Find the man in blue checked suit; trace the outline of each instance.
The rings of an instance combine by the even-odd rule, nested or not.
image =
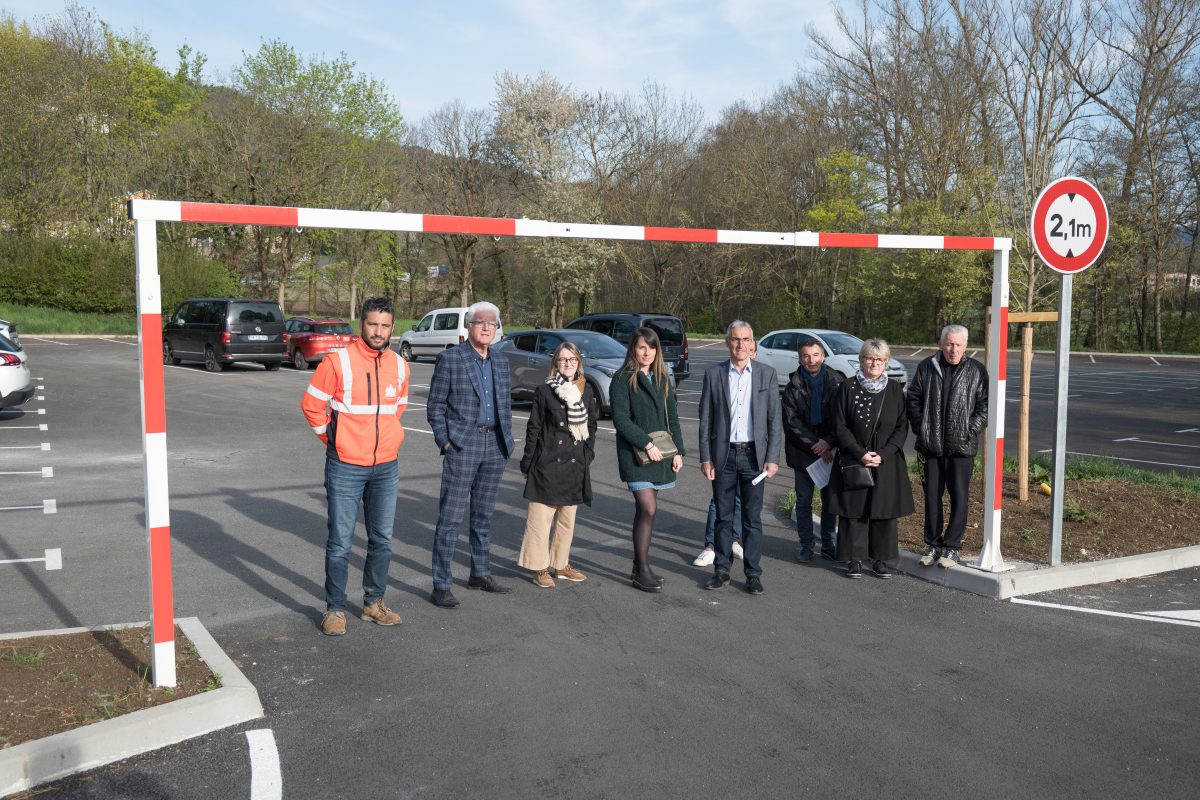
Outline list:
[[[511,426],[511,386],[508,362],[503,354],[489,350],[499,324],[499,309],[489,302],[478,302],[466,310],[467,341],[443,351],[438,356],[428,395],[427,417],[443,459],[438,521],[435,530],[432,562],[433,576],[432,604],[446,609],[460,605],[452,592],[452,564],[462,520],[470,503],[469,525],[471,569],[468,587],[491,593],[506,593],[512,590],[496,582],[490,572],[491,519],[500,480],[514,447]]]

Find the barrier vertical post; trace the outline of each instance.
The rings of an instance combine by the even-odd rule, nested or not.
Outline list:
[[[139,373],[143,443],[145,510],[149,571],[149,590],[152,650],[151,655],[152,677],[155,687],[172,687],[176,685],[173,606],[165,420],[164,366],[162,352],[162,318],[160,282],[158,270],[156,233],[157,223],[153,220],[135,219],[134,228],[137,294]]]
[[[1002,499],[1004,424],[1007,357],[1007,342],[1009,291],[1009,252],[1007,248],[995,249],[991,306],[991,323],[988,344],[989,393],[988,398],[988,433],[984,458],[984,542],[976,567],[989,572],[1000,572],[1009,569],[1001,555],[1000,542]]]

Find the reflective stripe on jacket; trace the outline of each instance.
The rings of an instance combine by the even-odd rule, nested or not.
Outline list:
[[[400,420],[408,405],[409,373],[407,363],[390,348],[381,352],[373,350],[360,339],[349,346],[332,352],[320,362],[301,401],[301,408],[314,433],[327,445],[329,455],[344,463],[368,466],[395,460],[405,435]]]

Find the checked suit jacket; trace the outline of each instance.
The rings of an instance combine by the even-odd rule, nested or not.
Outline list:
[[[699,412],[699,456],[701,463],[712,462],[719,474],[728,456],[731,419],[728,379],[729,359],[705,369]],[[783,437],[781,411],[776,372],[772,367],[757,361],[751,361],[751,418],[758,466],[761,470],[766,462],[779,464]]]
[[[443,452],[447,442],[457,449],[464,449],[474,435],[478,420],[481,400],[479,388],[475,381],[475,371],[470,361],[472,346],[468,341],[442,351],[437,358],[428,396],[427,419],[432,429],[439,452]],[[508,358],[494,348],[489,348],[489,357],[493,370],[493,384],[496,394],[496,414],[506,458],[510,457],[516,448],[512,434],[511,381]]]

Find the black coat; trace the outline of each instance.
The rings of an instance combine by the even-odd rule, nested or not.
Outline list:
[[[916,451],[927,456],[973,457],[977,453],[980,434],[987,424],[988,388],[988,376],[985,367],[975,359],[964,358],[955,370],[950,386],[949,412],[943,422],[943,369],[939,353],[919,363],[907,392],[907,417],[916,437]]]
[[[673,388],[668,389],[665,409],[661,391],[649,377],[639,371],[637,375],[638,390],[631,391],[628,383],[629,375],[628,371],[618,371],[612,378],[609,389],[613,425],[617,432],[616,443],[620,479],[625,482],[648,481],[657,484],[666,484],[676,480],[676,473],[671,469],[673,459],[667,458],[641,466],[636,463],[634,449],[643,450],[651,440],[649,432],[668,429],[681,457],[685,451],[677,410],[677,398]]]
[[[787,465],[795,469],[806,468],[817,459],[810,448],[822,439],[832,446],[836,445],[834,438],[834,406],[838,388],[844,379],[841,374],[827,366],[822,366],[822,421],[815,429],[810,425],[811,391],[801,367],[792,373],[782,396],[782,416],[785,435],[785,449]]]
[[[855,412],[855,401],[864,396],[871,399],[855,377],[844,382],[839,389],[834,408],[835,435],[839,451],[831,476],[831,510],[839,516],[855,519],[892,519],[912,514],[915,509],[903,447],[909,431],[904,402],[904,391],[897,382],[889,380],[884,390],[874,435],[867,435],[875,418],[865,419]],[[861,463],[862,456],[869,451],[876,451],[882,458],[881,466],[873,470],[875,482],[874,488],[847,490],[842,488],[839,465],[844,462]]]
[[[526,433],[524,454],[520,463],[521,472],[527,476],[524,498],[550,506],[592,504],[590,465],[593,459],[598,415],[598,405],[590,384],[586,384],[582,394],[584,404],[588,410],[588,439],[576,443],[568,428],[566,406],[549,385],[544,383],[536,388]]]

